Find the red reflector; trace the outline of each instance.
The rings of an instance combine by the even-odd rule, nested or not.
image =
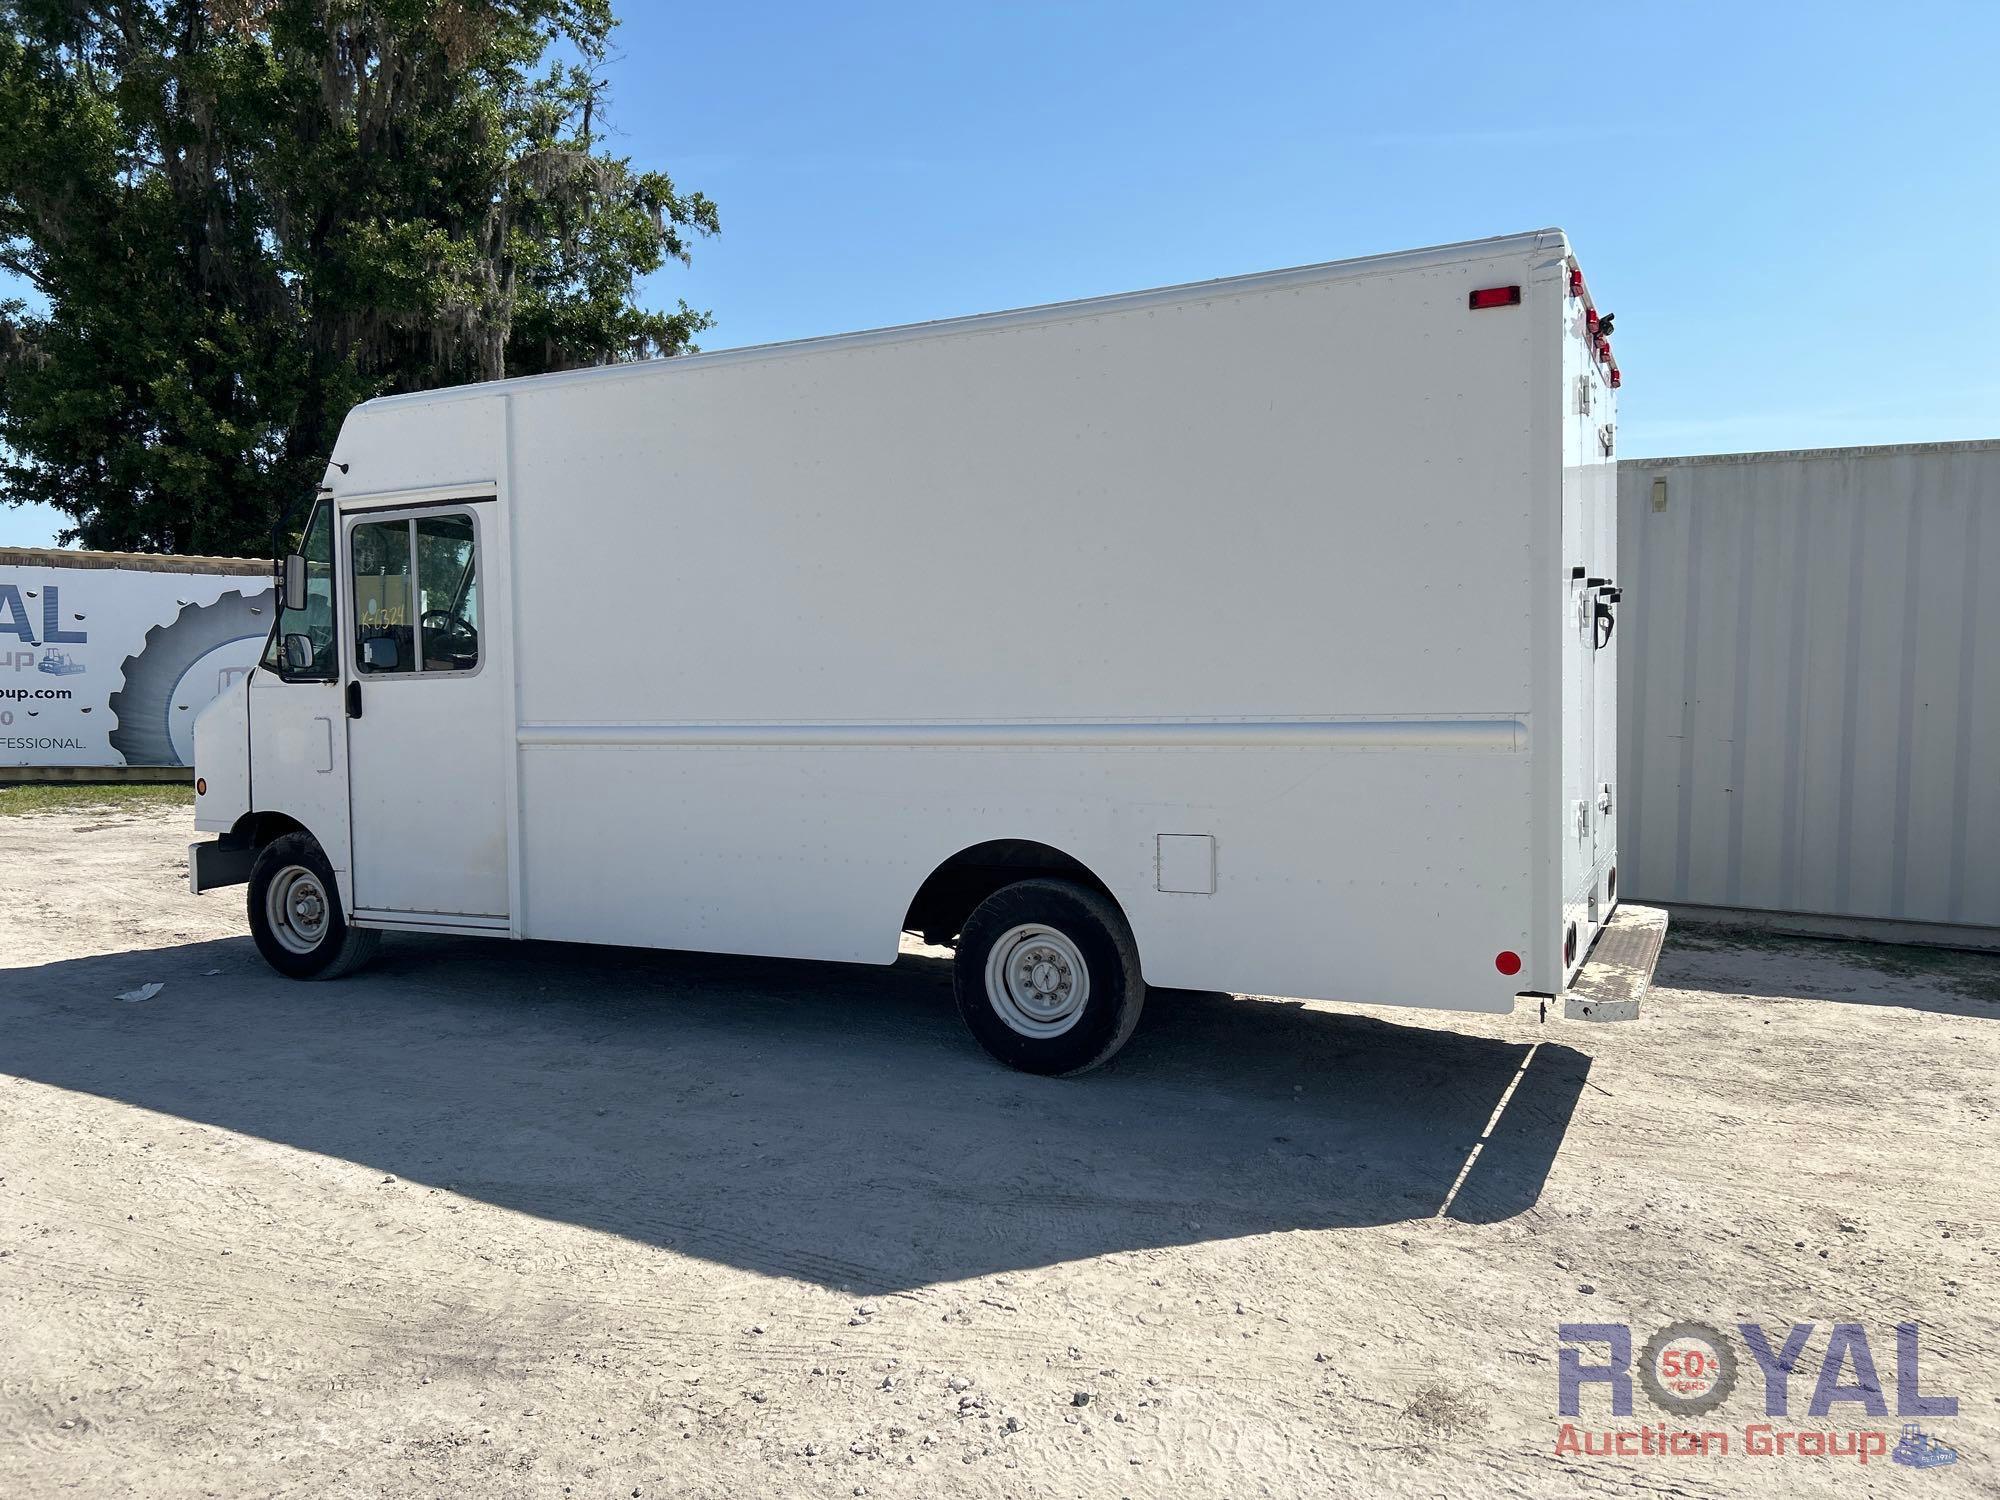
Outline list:
[[[1584,289],[1584,280],[1583,275],[1579,267],[1572,267],[1570,273],[1570,291],[1572,296],[1582,296]]]
[[[1518,305],[1522,302],[1522,287],[1515,285],[1472,290],[1469,297],[1469,308],[1473,310]]]
[[[1496,955],[1495,964],[1496,968],[1501,974],[1510,976],[1519,973],[1522,967],[1522,960],[1516,952],[1505,950]]]
[[[1619,389],[1622,383],[1621,371],[1614,365],[1610,371],[1609,378],[1609,384],[1612,389]]]

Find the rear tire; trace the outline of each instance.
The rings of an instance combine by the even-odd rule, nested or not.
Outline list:
[[[1115,903],[1099,891],[1066,881],[1037,878],[1003,887],[976,907],[959,934],[954,963],[954,989],[961,1016],[977,1040],[997,1059],[1017,1069],[1043,1075],[1073,1075],[1103,1064],[1125,1044],[1138,1024],[1146,989],[1132,932]]]
[[[278,837],[258,852],[248,884],[247,905],[252,935],[262,955],[272,967],[294,980],[341,978],[366,962],[379,945],[380,932],[353,928],[345,920],[333,871],[317,841],[300,831]]]

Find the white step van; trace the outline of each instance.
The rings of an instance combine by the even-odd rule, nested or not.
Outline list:
[[[256,942],[284,974],[327,979],[355,966],[386,930],[453,933],[890,964],[905,930],[955,948],[959,1008],[981,1044],[1016,1067],[1065,1074],[1104,1062],[1132,1033],[1148,984],[1496,1013],[1567,989],[1617,899],[1614,387],[1611,347],[1565,235],[1547,231],[949,321],[378,399],[347,416],[260,667],[200,717],[197,751],[195,890],[246,882]]]

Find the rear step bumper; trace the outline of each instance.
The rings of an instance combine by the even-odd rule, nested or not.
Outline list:
[[[1650,986],[1668,925],[1668,914],[1661,908],[1621,904],[1601,931],[1575,981],[1562,995],[1563,1015],[1568,1019],[1604,1022],[1637,1019],[1642,1000]]]

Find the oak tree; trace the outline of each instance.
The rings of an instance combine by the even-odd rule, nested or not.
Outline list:
[[[615,23],[608,0],[0,0],[0,265],[33,293],[0,302],[0,501],[49,503],[71,519],[63,537],[90,547],[213,553],[263,553],[278,526],[300,520],[347,408],[372,395],[683,352],[709,321],[701,311],[642,307],[636,282],[719,227],[712,202],[606,148],[604,66]]]

